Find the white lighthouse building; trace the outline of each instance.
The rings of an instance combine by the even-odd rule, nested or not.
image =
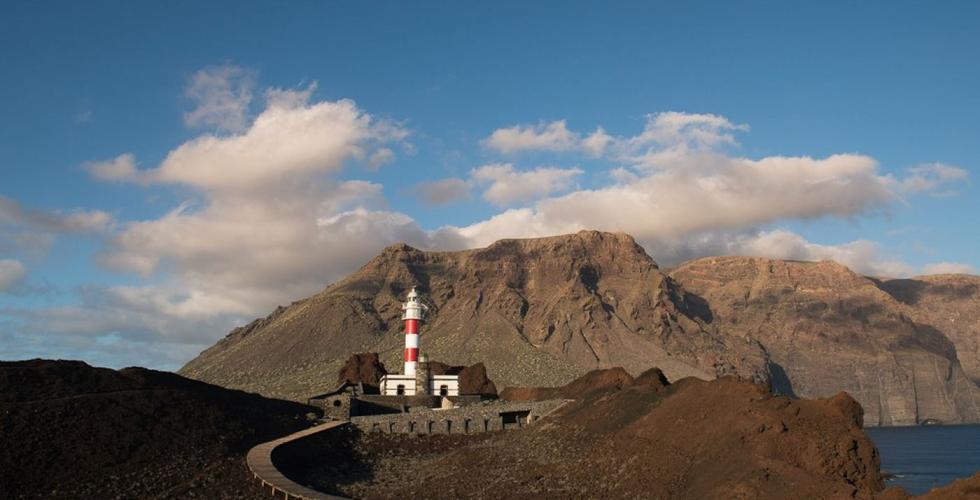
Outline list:
[[[414,396],[423,395],[446,396],[459,396],[459,381],[457,375],[432,375],[430,371],[427,356],[420,353],[419,340],[427,306],[421,300],[414,286],[407,296],[407,301],[402,305],[405,334],[404,369],[402,374],[391,374],[383,376],[380,381],[380,394],[390,396]]]

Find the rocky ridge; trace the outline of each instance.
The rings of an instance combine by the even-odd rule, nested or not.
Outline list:
[[[703,321],[704,307],[662,271],[629,235],[584,231],[573,235],[525,240],[503,240],[483,249],[454,252],[423,252],[402,244],[390,247],[347,278],[314,295],[233,332],[185,366],[180,373],[201,380],[278,397],[301,399],[323,388],[351,352],[376,351],[388,366],[400,365],[403,344],[400,304],[410,287],[419,286],[431,310],[421,338],[422,348],[431,357],[455,365],[485,364],[489,377],[500,385],[561,385],[590,369],[620,366],[637,373],[657,364],[673,379],[694,376],[707,379],[731,373],[762,382],[769,376],[764,348],[750,339],[730,339]]]
[[[457,252],[425,252],[400,244],[388,248],[358,271],[321,292],[234,331],[184,367],[180,373],[217,384],[297,401],[323,390],[350,353],[376,350],[388,366],[399,366],[402,353],[400,303],[409,288],[419,286],[432,308],[420,342],[429,355],[457,366],[484,362],[488,374],[499,386],[560,386],[591,369],[621,366],[633,375],[659,365],[671,381],[690,376],[706,379],[727,375],[771,383],[778,392],[800,397],[826,397],[846,389],[864,406],[869,425],[908,425],[930,420],[948,423],[980,421],[980,339],[980,277],[944,276],[897,280],[878,280],[861,276],[834,262],[798,262],[746,257],[699,258],[665,273],[629,235],[584,231],[577,234],[525,240],[502,240],[486,248]]]

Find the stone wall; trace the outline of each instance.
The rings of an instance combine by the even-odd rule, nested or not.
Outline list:
[[[353,398],[351,393],[347,392],[340,393],[322,397],[310,398],[307,404],[323,409],[324,416],[339,420],[345,420],[349,419],[353,412],[352,407]]]
[[[350,422],[363,432],[403,433],[412,434],[464,434],[496,431],[513,428],[520,428],[534,423],[542,417],[565,404],[568,400],[550,400],[527,402],[505,402],[497,401],[444,410],[424,408],[414,408],[408,413],[352,417]]]

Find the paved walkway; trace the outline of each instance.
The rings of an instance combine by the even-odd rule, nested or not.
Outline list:
[[[280,445],[318,433],[339,427],[349,423],[346,421],[336,421],[315,426],[278,439],[257,445],[249,451],[246,458],[249,469],[257,480],[261,481],[263,487],[271,487],[271,495],[289,500],[294,499],[308,499],[312,500],[331,499],[343,499],[344,497],[330,495],[310,489],[294,482],[284,476],[274,465],[271,458],[273,450]]]

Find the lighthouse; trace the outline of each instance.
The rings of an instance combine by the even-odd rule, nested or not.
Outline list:
[[[415,287],[413,287],[407,296],[407,302],[402,304],[403,313],[402,318],[404,322],[405,338],[404,365],[404,375],[409,376],[415,376],[417,367],[419,351],[419,338],[420,328],[424,320],[424,313],[427,308],[420,300]]]
[[[433,375],[430,370],[427,356],[420,351],[420,338],[425,320],[425,315],[428,308],[414,286],[406,296],[406,301],[402,304],[404,328],[404,369],[402,374],[387,374],[380,379],[380,393],[385,396],[459,396],[459,375]]]

